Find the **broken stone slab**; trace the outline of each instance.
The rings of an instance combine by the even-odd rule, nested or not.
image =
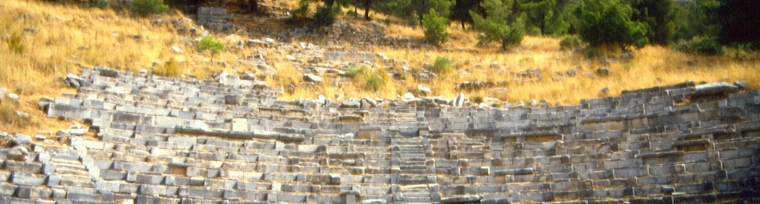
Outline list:
[[[87,81],[73,74],[68,74],[66,78],[64,78],[64,84],[74,88],[78,88],[82,87],[90,85],[89,84]]]
[[[354,99],[348,99],[350,100],[343,101],[342,105],[341,103],[341,108],[360,108],[361,104],[362,103],[358,100]]]
[[[369,104],[372,107],[376,107],[378,105],[377,101],[368,97],[364,97],[360,100],[364,103],[365,103]]]
[[[8,151],[7,156],[8,159],[18,161],[26,161],[27,157],[28,154],[29,156],[29,152],[26,146],[15,146]]]
[[[696,96],[701,96],[719,94],[725,94],[734,93],[739,91],[739,87],[729,84],[725,82],[719,82],[717,83],[712,83],[700,85],[695,86],[695,89],[693,95]]]
[[[183,54],[184,52],[179,48],[175,46],[171,46],[172,51],[177,54]]]
[[[9,100],[13,103],[18,104],[20,104],[20,99],[18,95],[16,94],[8,94],[6,95]]]
[[[464,93],[460,93],[455,99],[451,101],[452,103],[451,105],[454,107],[460,107],[464,106],[465,101],[466,99]]]
[[[42,97],[38,103],[38,107],[40,110],[47,111],[48,106],[55,101],[51,98],[46,97]]]
[[[310,74],[304,74],[303,76],[303,80],[310,82],[322,83],[321,82],[323,81],[323,78],[316,75]]]
[[[12,144],[15,146],[22,145],[26,145],[30,144],[32,140],[30,136],[22,134],[17,133],[16,132],[15,137],[12,141]]]
[[[413,100],[417,98],[411,93],[405,93],[404,95],[404,99],[407,100]]]
[[[75,123],[66,130],[63,130],[67,133],[73,135],[79,135],[77,136],[83,135],[89,131],[89,129],[88,128],[83,126],[78,123]]]
[[[423,94],[428,95],[431,93],[431,89],[429,87],[422,85],[418,85],[417,88],[419,92]]]

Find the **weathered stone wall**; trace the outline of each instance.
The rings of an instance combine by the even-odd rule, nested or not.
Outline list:
[[[227,10],[223,8],[209,7],[199,7],[198,10],[198,14],[197,18],[198,23],[209,29],[218,30],[229,30],[234,29],[234,24],[232,24],[231,19],[227,14]]]
[[[695,85],[691,83],[624,92],[621,96],[586,100],[575,106],[500,109],[450,106],[446,105],[414,106],[429,99],[402,101],[377,101],[366,99],[338,104],[324,100],[279,101],[276,96],[284,89],[267,87],[260,82],[240,83],[243,79],[233,76],[219,77],[220,81],[188,81],[95,68],[84,70],[80,78],[68,77],[79,85],[78,93],[40,102],[50,117],[86,119],[97,132],[97,139],[64,131],[58,132],[58,139],[69,145],[61,147],[40,140],[27,144],[29,151],[17,151],[24,144],[0,152],[4,164],[0,174],[0,203],[90,202],[99,203],[130,201],[137,203],[523,203],[759,203],[760,178],[757,166],[760,162],[760,90],[737,92],[737,87],[726,84]],[[461,104],[461,99],[456,99],[435,104]]]

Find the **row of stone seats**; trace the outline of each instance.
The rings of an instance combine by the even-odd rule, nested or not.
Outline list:
[[[239,175],[236,171],[253,172],[242,176],[262,186],[252,194],[260,195],[240,200],[259,201],[273,201],[291,190],[276,191],[277,186],[312,186],[309,192],[295,190],[297,199],[279,201],[308,202],[310,194],[330,194],[323,201],[346,202],[357,199],[368,202],[458,202],[481,201],[551,202],[608,200],[648,202],[650,196],[662,203],[665,199],[685,201],[696,200],[709,202],[712,197],[696,196],[700,194],[747,197],[746,185],[752,183],[757,176],[751,170],[757,156],[753,151],[746,150],[757,146],[757,137],[746,121],[756,121],[755,110],[740,111],[731,108],[754,103],[757,92],[735,94],[717,102],[694,102],[687,106],[674,106],[692,91],[688,87],[677,90],[626,93],[621,97],[585,100],[578,106],[547,108],[482,109],[476,108],[416,108],[404,102],[392,102],[389,109],[348,108],[332,102],[322,106],[306,106],[297,102],[279,102],[230,105],[235,109],[257,113],[244,116],[249,126],[242,129],[249,131],[263,130],[304,135],[303,141],[288,144],[269,139],[251,139],[261,143],[248,147],[225,136],[217,140],[204,135],[176,137],[184,133],[169,125],[162,127],[139,123],[159,118],[121,121],[104,117],[111,125],[103,125],[98,134],[103,142],[117,143],[110,149],[107,144],[86,146],[89,156],[105,163],[99,166],[100,177],[117,178],[111,182],[132,186],[117,192],[120,198],[143,200],[152,193],[133,192],[134,185],[121,175],[129,175],[130,170],[113,170],[118,161],[127,166],[144,166],[132,171],[135,178],[149,178],[203,179],[204,187],[225,183]],[[234,129],[234,122],[196,114],[182,107],[189,117],[181,123],[188,125],[211,124],[214,129]],[[205,102],[224,105],[207,109],[229,109],[221,101],[232,88],[222,84],[204,82],[203,97],[216,98]],[[321,190],[314,190],[314,183],[298,181],[298,174],[315,174],[330,180],[330,185],[319,184]],[[735,126],[740,129],[737,134],[713,133],[682,135],[695,131],[715,129],[728,130]],[[210,199],[218,200],[247,190],[231,189],[222,194],[206,192]],[[164,188],[140,183],[136,191],[161,192]],[[174,165],[184,169],[184,175],[175,175],[164,167]],[[111,114],[135,114],[141,106],[122,110]],[[711,135],[730,139],[724,142],[708,141]],[[290,110],[306,110],[310,114],[288,115]],[[169,144],[189,138],[200,138],[181,145]],[[744,151],[740,153],[729,149],[731,144],[738,144]],[[169,189],[161,198],[179,196]],[[188,97],[178,96],[178,100],[196,100],[191,92]],[[144,94],[157,93],[168,88],[156,88]],[[361,115],[356,117],[341,121],[341,116]],[[188,159],[194,160],[192,167],[185,164]],[[715,189],[726,190],[726,194],[718,194]],[[157,164],[159,172],[150,173]],[[624,99],[633,94],[633,102]],[[716,147],[699,149],[699,145]],[[203,113],[204,107],[193,107]],[[242,115],[225,116],[238,119]],[[169,80],[154,77],[154,81]],[[312,151],[296,151],[317,148]],[[228,165],[223,171],[220,165]]]

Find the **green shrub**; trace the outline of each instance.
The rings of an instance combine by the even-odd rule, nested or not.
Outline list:
[[[484,98],[481,96],[472,96],[470,100],[472,102],[475,104],[479,104],[484,102]]]
[[[349,77],[353,77],[363,73],[367,72],[368,69],[364,66],[362,66],[358,68],[354,67],[347,70],[344,75]]]
[[[452,61],[450,58],[446,57],[439,57],[441,56],[437,57],[433,65],[433,66],[427,68],[432,72],[442,74],[449,73],[455,70],[453,69],[452,65]]]
[[[364,84],[364,88],[369,90],[378,91],[382,90],[383,86],[384,88],[385,83],[384,79],[380,76],[378,75],[380,74],[373,73],[367,78]]]
[[[382,90],[385,85],[385,83],[388,79],[387,73],[383,69],[379,69],[375,71],[370,69],[365,66],[357,67],[348,69],[344,74],[344,76],[350,77],[355,83],[360,84],[360,88],[367,90],[376,91]]]
[[[182,74],[181,73],[180,69],[177,63],[174,59],[175,58],[171,58],[171,59],[164,64],[164,65],[157,68],[153,71],[153,74],[161,76],[170,77],[178,77]]]
[[[165,3],[164,5],[163,0],[134,0],[132,4],[132,10],[137,14],[143,16],[153,13],[159,13],[168,11],[169,7]]]
[[[689,40],[680,40],[676,45],[676,49],[682,52],[693,53],[698,53],[712,55],[722,54],[723,50],[716,38],[697,36]]]
[[[334,23],[335,20],[337,15],[335,11],[332,8],[324,6],[319,6],[316,12],[313,17],[315,26],[318,27],[328,26]]]
[[[584,0],[574,9],[573,13],[577,21],[575,24],[577,32],[582,40],[593,47],[607,47],[616,46],[621,49],[625,50],[632,46],[637,48],[641,48],[646,45],[649,41],[646,35],[647,29],[646,24],[631,19],[634,10],[630,5],[619,0],[596,1],[590,0]]]
[[[427,15],[426,13],[423,17],[422,23],[424,30],[424,34],[426,39],[436,44],[445,43],[448,39],[448,34],[447,27],[448,19],[444,17],[439,15],[432,7]]]
[[[515,18],[513,17],[514,13],[510,2],[504,2],[500,0],[485,0],[480,3],[481,7],[485,9],[485,17],[478,12],[472,11],[472,10],[468,12],[473,20],[473,27],[477,30],[483,32],[483,34],[478,36],[480,44],[486,44],[495,41],[501,42],[502,51],[510,47],[518,45],[522,42],[525,32],[525,15]]]
[[[219,41],[214,39],[211,35],[207,35],[200,40],[199,45],[199,50],[202,52],[206,50],[211,50],[212,54],[216,54],[224,50],[224,45],[223,43]]]
[[[574,50],[580,47],[581,47],[581,42],[580,38],[576,35],[569,35],[565,37],[560,41],[560,46],[561,50]]]
[[[23,53],[25,49],[25,45],[21,42],[22,38],[22,35],[17,33],[13,33],[5,40],[8,45],[9,50],[10,50],[18,54],[22,54]]]

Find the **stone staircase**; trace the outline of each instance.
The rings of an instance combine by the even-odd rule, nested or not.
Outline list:
[[[760,91],[737,92],[719,89],[726,97],[704,101],[705,88],[689,83],[624,92],[621,96],[584,100],[577,106],[502,109],[441,106],[415,106],[415,101],[385,101],[358,107],[330,102],[322,103],[315,100],[279,101],[277,97],[283,89],[263,86],[258,82],[227,76],[215,81],[188,81],[95,68],[84,70],[81,76],[89,85],[80,87],[78,93],[57,98],[47,106],[47,116],[89,120],[97,133],[97,139],[62,134],[57,137],[69,147],[61,147],[35,141],[28,147],[32,150],[24,157],[0,150],[3,165],[0,174],[0,203],[107,203],[111,202],[158,203],[753,203],[760,202],[760,150]]]

